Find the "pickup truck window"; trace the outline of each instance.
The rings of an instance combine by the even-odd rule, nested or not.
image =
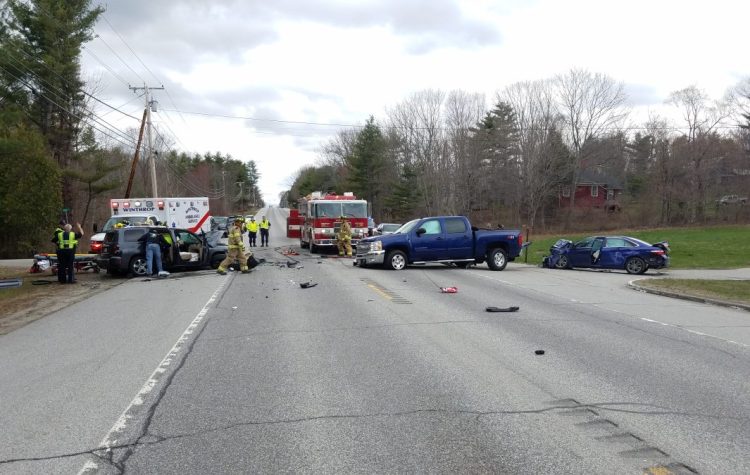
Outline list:
[[[428,220],[422,223],[421,228],[425,229],[425,234],[428,235],[441,234],[442,230],[441,225],[439,220]]]
[[[446,233],[451,234],[462,234],[466,232],[466,223],[463,219],[459,218],[449,218],[445,220],[446,226]]]
[[[416,225],[419,221],[418,219],[415,219],[403,225],[400,229],[401,233],[405,233],[404,234],[408,233],[414,229],[415,229]]]

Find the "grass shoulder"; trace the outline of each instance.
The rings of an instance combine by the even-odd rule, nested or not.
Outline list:
[[[746,305],[750,305],[750,280],[723,280],[701,279],[687,279],[657,278],[655,279],[645,279],[637,281],[637,285],[656,290],[672,292],[684,295],[690,296],[738,303]]]

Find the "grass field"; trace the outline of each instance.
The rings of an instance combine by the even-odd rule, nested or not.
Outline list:
[[[638,285],[668,291],[672,291],[700,297],[741,303],[750,304],[750,281],[728,280],[686,279],[646,279],[638,282]]]
[[[706,269],[750,267],[750,226],[725,226],[719,227],[685,228],[669,228],[646,230],[623,230],[601,233],[603,235],[622,235],[631,236],[652,243],[667,240],[670,247],[671,268],[690,269]],[[528,264],[540,264],[544,256],[549,254],[549,249],[554,242],[561,238],[576,241],[587,236],[596,235],[598,233],[572,234],[549,236],[530,236],[532,243],[529,250]],[[524,262],[523,254],[518,262]]]

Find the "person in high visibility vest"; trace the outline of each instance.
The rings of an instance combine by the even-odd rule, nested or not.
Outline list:
[[[77,225],[77,232],[73,233],[71,224],[65,224],[63,229],[57,228],[51,241],[56,244],[56,250],[58,270],[58,282],[61,284],[76,282],[74,271],[75,253],[78,240],[83,237],[83,231],[79,222]]]
[[[239,217],[236,217],[233,224],[228,231],[228,251],[227,256],[220,264],[216,272],[222,275],[226,275],[228,266],[232,264],[235,260],[239,260],[241,272],[245,274],[250,272],[247,263],[247,258],[244,253],[244,244],[243,244],[241,228],[243,224],[243,220]]]
[[[256,247],[256,239],[259,226],[252,215],[249,222],[246,222],[246,227],[248,232],[249,244],[250,247]]]
[[[351,244],[352,232],[351,226],[346,216],[341,216],[341,226],[337,236],[337,243],[339,252],[339,256],[344,256],[345,249],[347,257],[352,257],[352,248]]]
[[[268,247],[268,239],[269,235],[270,223],[267,219],[265,215],[264,215],[259,225],[260,229],[261,237],[261,247]]]

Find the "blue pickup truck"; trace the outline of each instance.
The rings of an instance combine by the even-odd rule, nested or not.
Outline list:
[[[362,267],[373,265],[382,265],[387,268],[395,270],[405,269],[409,264],[437,263],[454,264],[460,267],[466,267],[474,263],[482,263],[486,261],[490,269],[499,271],[504,269],[508,262],[518,257],[523,246],[523,240],[521,232],[517,230],[491,230],[472,227],[468,219],[462,216],[441,216],[416,219],[405,224],[393,234],[371,237],[358,242],[355,264]]]

